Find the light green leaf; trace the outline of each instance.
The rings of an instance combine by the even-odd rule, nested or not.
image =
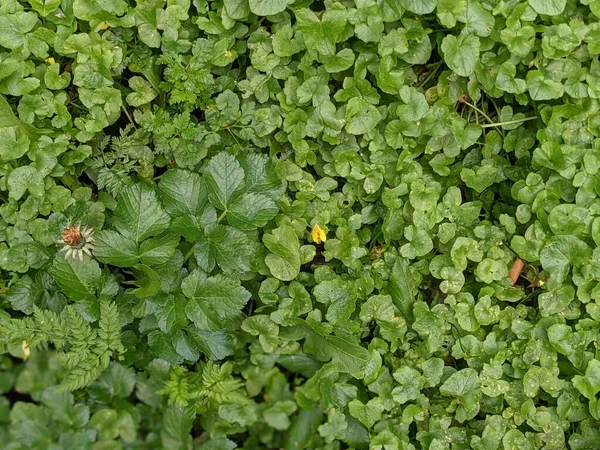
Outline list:
[[[376,126],[382,118],[382,117],[376,107],[361,98],[351,98],[347,105],[345,118],[346,124],[346,131],[351,134],[355,135],[366,134]]]
[[[444,59],[450,68],[460,76],[468,77],[473,73],[479,61],[479,56],[480,42],[478,36],[468,35],[466,36],[461,34],[458,38],[453,35],[448,35],[444,37],[441,45],[441,49],[444,55]]]
[[[302,319],[297,319],[293,322],[299,326],[307,333],[304,348],[306,352],[313,355],[318,359],[322,361],[332,360],[341,372],[350,373],[359,373],[365,369],[370,358],[370,354],[368,350],[354,343],[346,337],[326,335],[324,335],[314,329]]]
[[[32,166],[21,166],[13,170],[8,176],[7,182],[9,191],[9,196],[11,199],[20,200],[27,191],[34,197],[42,197],[44,194],[44,178],[42,174]]]
[[[539,14],[554,16],[561,14],[564,10],[567,2],[567,0],[529,0],[530,6]]]
[[[591,359],[588,364],[584,376],[576,375],[573,378],[573,384],[578,391],[585,397],[590,400],[595,399],[598,392],[600,392],[600,361],[596,359]]]
[[[275,229],[269,234],[265,234],[263,238],[264,245],[272,252],[266,256],[265,261],[273,276],[283,281],[291,281],[296,277],[300,270],[301,261],[299,251],[299,240],[294,230],[290,227],[285,225]]]
[[[287,7],[289,5],[295,1],[293,0],[249,0],[249,7],[251,12],[257,15],[264,16],[272,15],[277,14],[284,11]]]
[[[438,0],[399,0],[399,3],[402,7],[411,12],[419,15],[426,14],[433,12],[437,4]]]

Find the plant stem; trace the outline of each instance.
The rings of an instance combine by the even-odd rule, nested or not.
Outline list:
[[[184,263],[188,261],[191,256],[193,255],[194,251],[194,246],[192,246],[187,252],[184,257]]]
[[[132,118],[126,108],[122,105],[121,107],[129,121],[135,128],[136,126]]]
[[[491,124],[493,124],[494,123],[490,117],[482,110],[476,106],[466,101],[463,101],[463,103],[469,106],[475,110],[477,112],[483,115],[484,118]],[[481,126],[485,128],[485,124]]]
[[[435,63],[435,66],[429,72],[425,79],[421,82],[417,84],[416,88],[424,87],[427,83],[437,72],[442,63],[440,60],[439,62]]]
[[[528,117],[521,119],[517,119],[503,122],[499,122],[486,124],[481,125],[482,128],[501,127],[507,125],[518,124],[524,122],[534,120],[538,118],[536,117]]]

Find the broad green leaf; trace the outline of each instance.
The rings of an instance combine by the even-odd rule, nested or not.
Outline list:
[[[300,270],[299,240],[294,230],[288,226],[284,225],[263,236],[263,241],[265,245],[271,253],[265,257],[265,262],[274,277],[284,281],[291,281],[296,277]]]
[[[221,152],[213,158],[206,167],[205,173],[206,175],[205,179],[208,187],[208,195],[211,202],[214,206],[222,210],[227,210],[231,202],[242,194],[244,186],[244,172],[239,162],[230,154],[226,152]]]
[[[38,19],[37,15],[32,12],[19,11],[12,14],[7,14],[0,16],[0,46],[10,49],[16,49],[25,45],[27,33],[33,29]]]
[[[213,361],[222,360],[233,355],[235,348],[235,343],[232,335],[223,330],[215,331],[216,332],[211,331],[201,330],[193,325],[187,328],[188,334],[200,351]]]
[[[191,321],[201,330],[216,331],[230,326],[232,320],[238,318],[241,314],[241,310],[250,298],[250,293],[235,280],[222,275],[217,275],[210,277],[200,270],[194,270],[182,283],[182,291],[189,300],[185,308],[186,314]]]
[[[138,261],[138,255],[136,245],[134,241],[112,230],[102,230],[96,234],[94,242],[95,248],[93,252],[94,257],[102,262],[120,267],[129,267],[135,265]]]
[[[334,325],[346,322],[354,311],[357,295],[354,283],[337,278],[332,280],[327,280],[317,285],[313,291],[317,301],[329,305],[326,316],[327,320]]]
[[[399,4],[407,10],[413,13],[421,15],[426,14],[433,12],[439,0],[399,0]]]
[[[61,3],[61,0],[28,0],[34,10],[36,10],[42,17],[46,17],[51,13],[57,10]]]
[[[247,235],[243,232],[232,227],[220,225],[216,225],[207,228],[204,235],[194,247],[194,252],[198,265],[204,270],[208,272],[212,271],[216,263],[226,273],[230,274],[248,272],[250,269],[255,249]]]
[[[567,2],[567,0],[529,0],[530,6],[539,14],[543,14],[553,16],[561,14],[564,10]]]
[[[364,370],[370,358],[368,350],[354,343],[347,338],[340,336],[324,335],[314,329],[303,320],[297,319],[294,323],[302,328],[306,333],[306,341],[304,345],[305,351],[313,355],[318,359],[322,361],[333,360],[339,370],[346,373],[359,373]]]
[[[208,197],[206,185],[203,179],[196,173],[185,170],[169,170],[163,176],[160,181],[158,188],[158,194],[166,210],[171,214],[194,218],[201,213]]]
[[[294,0],[249,0],[249,7],[251,12],[261,16],[265,16],[277,14],[284,11]]]
[[[564,91],[563,85],[556,81],[546,78],[542,72],[538,70],[533,70],[528,72],[526,78],[528,89],[532,99],[538,101],[555,99],[559,98],[563,95]]]
[[[169,215],[165,212],[158,200],[156,193],[150,187],[140,183],[125,189],[118,198],[118,203],[114,215],[113,225],[120,233],[138,243],[147,238],[161,233],[169,227],[170,219]]]
[[[578,391],[585,397],[588,399],[595,399],[598,392],[600,392],[600,361],[593,359],[588,363],[585,375],[577,375],[573,377],[573,384]]]
[[[360,98],[351,98],[347,105],[345,119],[347,132],[354,135],[358,135],[367,133],[371,130],[378,124],[382,117],[377,108]]]
[[[44,195],[44,176],[32,166],[21,166],[11,171],[7,179],[9,193],[9,197],[15,200],[20,200],[28,191],[32,196],[41,197]]]
[[[7,161],[20,158],[22,156],[29,150],[30,144],[30,138],[25,134],[21,136],[17,136],[18,127],[14,126],[12,127],[8,127],[0,128],[0,159]]]
[[[450,68],[459,75],[464,77],[468,77],[474,72],[479,61],[479,56],[480,42],[478,37],[471,35],[466,36],[462,34],[458,38],[453,35],[449,35],[445,36],[442,42],[441,47],[444,55],[444,59]]]
[[[179,238],[180,237],[168,234],[161,237],[151,238],[144,241],[139,247],[139,257],[142,263],[148,265],[158,265],[163,264],[170,260],[173,256],[176,248],[179,242]]]
[[[408,324],[412,324],[414,320],[413,310],[413,304],[415,301],[415,289],[413,281],[411,278],[408,265],[404,259],[397,258],[393,267],[388,286],[388,291],[392,299],[394,304],[400,311],[404,317]]]
[[[227,220],[229,224],[242,230],[253,230],[257,228],[262,227],[277,214],[278,209],[275,203],[268,197],[262,194],[250,193],[245,193],[231,204],[228,210],[227,216]]]
[[[224,0],[224,6],[226,14],[231,18],[236,20],[243,19],[247,17],[250,11],[248,0]]]
[[[101,270],[97,262],[93,259],[86,256],[82,261],[76,260],[72,258],[65,259],[61,254],[57,254],[50,269],[50,273],[57,283],[65,292],[70,299],[74,301],[84,300],[92,302],[97,302],[96,292],[100,286],[101,274]]]

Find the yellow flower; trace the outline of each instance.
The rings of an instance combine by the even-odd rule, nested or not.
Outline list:
[[[55,63],[55,59],[52,57],[50,57],[44,60],[49,64],[53,64]]]
[[[26,340],[23,340],[21,346],[22,350],[24,354],[24,360],[27,360],[31,353],[31,351],[27,344]]]
[[[311,237],[314,243],[319,244],[326,241],[327,237],[325,231],[318,225],[314,225],[311,232]]]
[[[101,27],[102,30],[106,30],[110,27],[109,26],[105,21]]]

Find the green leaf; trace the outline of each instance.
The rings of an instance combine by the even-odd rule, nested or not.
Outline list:
[[[366,134],[376,126],[382,118],[377,108],[361,98],[351,98],[347,105],[345,119],[347,132],[354,135]]]
[[[195,245],[194,250],[195,257],[198,264],[202,269],[208,272],[212,271],[216,263],[226,274],[242,273],[250,270],[255,249],[247,235],[241,231],[227,226],[218,225],[207,227],[203,238]]]
[[[399,0],[399,3],[402,7],[411,12],[419,15],[426,14],[433,12],[439,0]]]
[[[187,316],[199,329],[209,331],[217,331],[230,326],[230,321],[239,317],[242,309],[250,297],[250,293],[235,280],[222,275],[207,277],[205,273],[200,270],[194,270],[182,283],[182,291],[189,300],[185,309]]]
[[[147,238],[161,233],[169,227],[170,218],[159,203],[157,196],[154,190],[144,184],[137,184],[125,189],[119,196],[117,206],[114,213],[113,225],[120,233],[138,243]]]
[[[370,359],[370,355],[368,350],[352,342],[349,338],[341,336],[324,335],[314,329],[302,319],[297,319],[293,322],[299,326],[307,333],[304,348],[306,352],[313,355],[321,361],[333,360],[339,370],[345,373],[359,373],[363,371]]]
[[[249,0],[249,7],[251,12],[261,16],[265,16],[277,14],[284,11],[294,0]]]
[[[299,249],[299,240],[294,230],[290,227],[284,225],[263,236],[264,245],[272,252],[265,257],[265,262],[274,277],[284,281],[291,281],[298,275],[301,263]]]
[[[161,279],[157,272],[151,268],[143,264],[138,264],[133,267],[133,271],[137,278],[136,283],[139,287],[133,290],[133,294],[138,298],[151,297],[155,295],[160,290],[161,284]]]
[[[222,210],[227,210],[229,205],[243,193],[244,185],[244,172],[239,162],[230,154],[226,152],[221,152],[214,157],[206,167],[205,173],[209,199],[214,206]]]
[[[235,346],[235,342],[231,335],[224,330],[221,330],[214,332],[199,329],[193,325],[187,328],[188,334],[192,339],[194,343],[203,354],[213,361],[222,360],[234,354]]]
[[[161,237],[159,237],[148,239],[141,243],[138,256],[143,264],[150,265],[158,265],[163,264],[170,260],[173,256],[176,248],[179,243],[179,237],[168,234]]]
[[[25,134],[21,136],[17,136],[17,126],[0,128],[0,159],[7,161],[20,158],[22,156],[29,150],[30,144],[30,138]]]
[[[464,77],[468,77],[474,72],[479,60],[479,56],[480,42],[478,36],[460,34],[458,38],[452,35],[445,36],[442,42],[441,48],[443,52],[445,61],[451,69],[459,75]]]
[[[65,259],[58,253],[50,269],[50,273],[57,283],[65,292],[70,299],[74,301],[85,300],[91,302],[97,302],[96,292],[100,286],[101,276],[101,271],[97,262],[93,259],[85,256],[83,261],[76,260],[72,258]]]
[[[591,359],[588,364],[584,376],[576,375],[573,378],[573,384],[578,391],[585,397],[590,400],[595,399],[598,392],[600,392],[600,362],[596,359]]]
[[[250,11],[248,0],[224,0],[224,6],[226,14],[231,18],[238,20],[243,19],[247,17]]]
[[[561,14],[564,10],[567,2],[567,0],[529,0],[529,5],[539,14],[541,14],[553,16]]]
[[[563,95],[564,91],[563,85],[556,81],[546,78],[542,72],[538,70],[532,70],[527,73],[526,79],[529,92],[532,99],[538,101],[555,99],[559,98]]]
[[[163,176],[160,181],[158,188],[158,194],[166,210],[171,214],[180,216],[193,217],[200,214],[207,202],[208,196],[206,184],[202,178],[196,173],[185,170],[169,170]]]
[[[230,205],[227,215],[227,220],[229,224],[242,230],[252,230],[263,226],[277,214],[278,209],[274,202],[268,197],[262,194],[250,193],[245,193]]]
[[[9,175],[7,181],[10,199],[20,200],[27,191],[33,196],[38,197],[42,197],[44,194],[44,176],[32,166],[21,166],[13,170]]]
[[[404,259],[397,258],[394,264],[390,278],[388,287],[388,291],[392,299],[395,306],[399,309],[407,323],[411,324],[414,322],[413,307],[415,300],[415,287],[413,281],[410,276],[408,265]]]
[[[330,305],[327,311],[326,317],[329,322],[334,325],[346,322],[354,311],[357,298],[357,294],[354,283],[336,278],[337,279],[323,281],[316,286],[313,292],[318,302]]]
[[[129,267],[135,265],[138,261],[138,255],[136,245],[134,241],[112,230],[103,230],[95,234],[94,244],[95,248],[93,253],[96,258],[102,262],[120,267]]]
[[[564,285],[555,290],[541,294],[538,298],[540,312],[543,317],[549,317],[560,313],[567,308],[574,298],[575,296],[575,291],[573,287],[568,285]]]

